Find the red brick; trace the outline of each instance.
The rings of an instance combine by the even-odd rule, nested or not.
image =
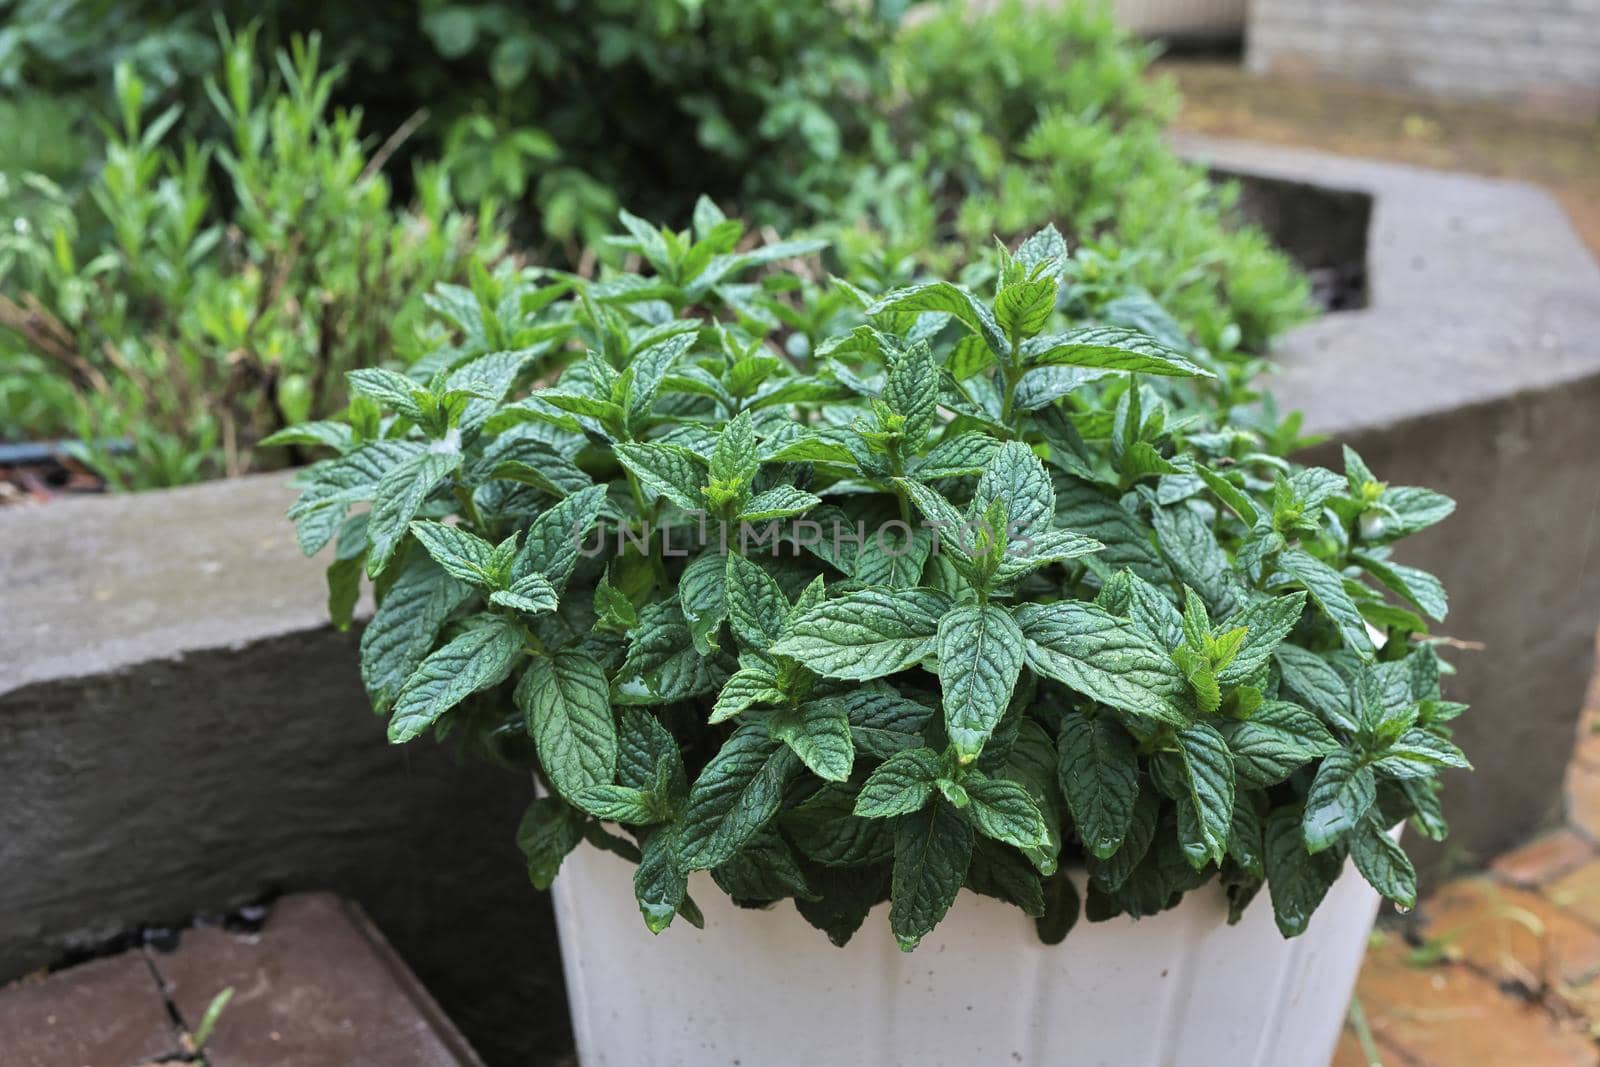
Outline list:
[[[1496,980],[1512,979],[1531,992],[1542,992],[1561,983],[1581,983],[1600,971],[1600,932],[1535,892],[1498,884],[1488,878],[1471,878],[1448,884],[1427,900],[1420,910],[1423,936],[1430,940],[1444,942],[1454,958],[1478,969]]]
[[[1504,881],[1523,888],[1532,888],[1547,884],[1567,873],[1589,860],[1596,858],[1595,850],[1587,840],[1570,830],[1564,829],[1535,840],[1496,859],[1491,865],[1491,870]]]
[[[1600,1052],[1583,1034],[1563,1025],[1545,1008],[1508,992],[1465,965],[1447,965],[1419,968],[1406,963],[1404,947],[1391,940],[1384,947],[1369,953],[1357,989],[1375,1037],[1399,1053],[1402,1062],[1431,1067],[1592,1067],[1600,1062]]]

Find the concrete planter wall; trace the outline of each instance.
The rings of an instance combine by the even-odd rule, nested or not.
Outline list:
[[[1250,905],[1238,926],[1227,927],[1225,897],[1214,884],[1188,894],[1178,908],[1147,919],[1077,924],[1059,946],[1041,944],[1029,919],[1009,904],[964,892],[941,924],[911,953],[901,953],[888,931],[887,904],[876,908],[846,947],[836,948],[786,903],[767,910],[739,909],[702,873],[690,887],[707,920],[702,932],[679,920],[655,938],[636,917],[631,864],[585,845],[567,857],[553,888],[579,1059],[587,1067],[694,1067],[708,1062],[790,1067],[838,1063],[894,1065],[1023,1063],[1087,1067],[1099,1064],[1226,1064],[1241,1067],[1325,1067],[1332,1054],[1379,900],[1351,866],[1334,886],[1303,936],[1287,941],[1277,932],[1265,893]]]
[[[331,889],[360,902],[489,1063],[529,1067],[528,1049],[549,1050],[548,1064],[571,1045],[549,901],[529,888],[512,840],[528,783],[456,763],[449,751],[423,744],[390,748],[359,687],[354,638],[326,627],[321,562],[301,559],[282,514],[294,495],[279,475],[173,491],[0,511],[0,982],[71,957],[141,924],[168,923],[286,889]],[[1365,251],[1366,307],[1328,316],[1287,339],[1275,388],[1285,405],[1305,410],[1308,429],[1354,443],[1378,472],[1395,483],[1437,486],[1462,502],[1452,521],[1405,544],[1403,561],[1437,571],[1453,593],[1447,633],[1484,644],[1485,652],[1458,653],[1448,695],[1475,703],[1458,737],[1479,772],[1445,791],[1457,856],[1491,856],[1557,813],[1600,608],[1600,272],[1547,197],[1527,187],[1299,152],[1191,140],[1180,147],[1227,170],[1328,186],[1373,197]],[[1450,857],[1424,852],[1425,869]]]
[[[1136,33],[1149,36],[1186,38],[1236,38],[1245,31],[1248,0],[1113,0],[1112,9],[1118,23]]]

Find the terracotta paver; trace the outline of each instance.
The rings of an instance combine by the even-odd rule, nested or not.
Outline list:
[[[1408,962],[1406,945],[1391,934],[1382,946],[1369,952],[1356,992],[1364,1005],[1381,1006],[1381,1011],[1368,1010],[1367,1019],[1374,1035],[1406,1062],[1432,1067],[1593,1067],[1600,1062],[1600,1049],[1579,1030],[1563,1027],[1543,1005],[1507,994],[1494,982],[1465,965],[1446,965],[1419,969]]]
[[[302,894],[279,899],[259,934],[238,934],[214,927],[185,930],[173,952],[136,949],[0,988],[0,1067],[483,1067],[482,1062],[358,908],[327,894]],[[214,997],[231,987],[232,992],[203,1050],[196,1049],[196,1035]]]
[[[1562,984],[1581,984],[1600,972],[1600,932],[1537,892],[1504,885],[1483,877],[1455,880],[1430,897],[1422,910],[1421,934],[1427,942],[1443,942],[1452,960],[1462,961],[1495,980],[1516,982],[1529,992],[1540,992]]]
[[[1580,867],[1554,882],[1545,888],[1545,895],[1559,906],[1591,923],[1600,924],[1600,861],[1594,861]]]
[[[1564,829],[1541,837],[1494,860],[1490,865],[1491,872],[1502,881],[1518,887],[1529,888],[1549,883],[1597,856],[1595,850],[1588,840],[1569,829]]]
[[[175,952],[150,956],[180,1017],[191,1028],[198,1025],[212,999],[225,987],[235,989],[205,1049],[215,1067],[483,1067],[480,1060],[359,909],[329,894],[306,894],[283,898],[275,904],[259,936],[242,937],[214,927],[185,931]]]
[[[0,989],[0,1063],[8,1067],[135,1067],[180,1052],[180,1036],[171,1019],[153,973],[138,952],[86,963],[39,981],[25,981]]]

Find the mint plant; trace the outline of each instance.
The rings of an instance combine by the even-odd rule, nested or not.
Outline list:
[[[431,734],[540,783],[517,835],[534,885],[548,887],[568,852],[586,841],[635,863],[638,906],[651,931],[700,918],[688,881],[699,870],[741,906],[786,901],[840,945],[887,899],[892,933],[908,951],[935,927],[963,888],[1014,903],[1054,942],[1078,919],[1152,915],[1213,880],[1225,887],[1235,919],[1265,885],[1283,934],[1299,934],[1348,857],[1383,896],[1409,907],[1417,894],[1413,867],[1387,831],[1401,821],[1442,838],[1438,773],[1466,765],[1448,725],[1464,708],[1441,697],[1442,664],[1427,625],[1448,607],[1438,580],[1389,558],[1394,541],[1445,519],[1454,505],[1436,492],[1384,484],[1348,450],[1342,473],[1286,461],[1293,426],[1241,423],[1230,367],[1145,314],[1163,338],[1115,322],[1075,320],[1069,249],[1053,228],[997,253],[988,293],[936,279],[882,292],[815,274],[812,242],[750,247],[736,222],[702,199],[691,231],[660,230],[628,215],[615,245],[642,268],[588,279],[541,270],[441,289],[430,302],[454,338],[407,369],[354,371],[349,415],[280,432],[275,441],[335,450],[304,472],[292,516],[308,553],[334,545],[328,590],[335,619],[349,626],[363,573],[378,604],[361,637],[361,676],[395,743]],[[1085,900],[1068,872],[1087,869]]]

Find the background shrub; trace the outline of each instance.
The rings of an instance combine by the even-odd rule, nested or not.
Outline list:
[[[835,243],[830,267],[890,287],[931,271],[983,284],[989,245],[1055,223],[1073,247],[1063,298],[1079,316],[1126,318],[1132,306],[1165,308],[1159,324],[1219,354],[1260,351],[1308,310],[1300,274],[1256,229],[1236,225],[1230,192],[1175,156],[1161,136],[1177,102],[1170,84],[1147,76],[1152,50],[1129,39],[1099,7],[1002,5],[981,15],[961,4],[815,3],[792,0],[543,0],[537,4],[396,2],[355,7],[276,0],[257,6],[148,4],[126,19],[93,0],[0,0],[13,25],[0,36],[0,112],[15,115],[11,174],[0,173],[0,214],[20,221],[0,246],[0,295],[36,319],[41,307],[65,329],[0,328],[0,355],[12,386],[0,399],[8,436],[106,438],[133,455],[91,457],[118,484],[163,484],[249,468],[252,440],[290,418],[337,409],[343,367],[408,361],[406,295],[465,271],[465,257],[481,239],[455,205],[512,206],[507,235],[533,259],[591,271],[618,204],[678,226],[689,222],[691,192],[703,190],[760,229],[819,233]],[[270,168],[225,166],[241,141],[240,109],[206,87],[219,52],[203,24],[217,14],[260,27],[225,45],[227,79],[268,83],[276,44],[315,30],[350,76],[252,104],[276,161]],[[117,356],[135,371],[102,389],[54,343],[65,338],[90,368]],[[267,295],[275,312],[252,325],[248,345],[217,309],[249,305]],[[84,119],[88,99],[110,100],[108,137]],[[133,117],[162,116],[133,132],[124,90],[139,86]],[[279,106],[300,112],[280,130],[268,115]],[[333,334],[317,327],[327,315],[349,325]]]

